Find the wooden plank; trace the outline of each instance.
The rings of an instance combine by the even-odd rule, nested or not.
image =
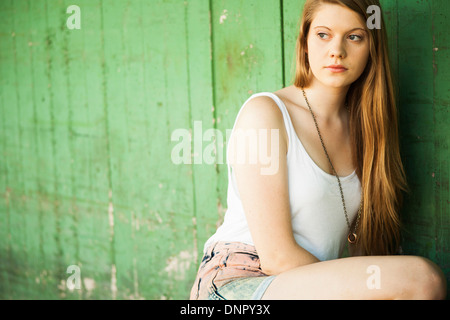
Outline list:
[[[160,8],[161,3],[142,1],[139,6],[143,17],[138,26],[136,40],[140,46],[140,51],[143,57],[143,71],[140,77],[142,83],[140,87],[144,95],[141,110],[142,116],[141,120],[144,140],[142,158],[147,160],[142,162],[144,173],[139,194],[141,201],[140,208],[131,213],[131,225],[135,251],[133,265],[133,279],[136,278],[137,285],[133,286],[134,298],[142,297],[153,299],[158,299],[162,296],[156,291],[162,288],[152,289],[157,272],[164,267],[156,264],[158,254],[161,254],[161,250],[156,249],[158,241],[155,232],[163,223],[160,217],[164,216],[157,204],[152,198],[156,192],[161,193],[157,176],[157,171],[161,172],[161,168],[156,167],[160,164],[168,161],[156,158],[161,155],[162,150],[158,150],[153,138],[165,137],[167,132],[164,127],[167,104],[163,106],[164,66],[163,62],[164,56],[162,50],[163,36],[157,31],[156,26],[163,22],[165,12]]]
[[[15,275],[14,270],[16,266],[12,258],[11,227],[11,189],[10,184],[13,178],[11,166],[13,148],[11,144],[12,139],[11,134],[11,111],[16,109],[11,104],[15,102],[14,69],[13,71],[14,62],[13,49],[14,45],[13,32],[14,7],[11,1],[7,2],[5,1],[0,3],[0,29],[2,33],[0,44],[0,56],[1,58],[0,79],[1,127],[1,138],[0,143],[2,155],[1,160],[1,192],[2,198],[0,202],[0,237],[4,240],[0,242],[0,278],[2,285],[0,288],[0,297],[7,299],[13,299],[12,293],[14,285],[14,279]]]
[[[71,169],[73,157],[71,147],[70,108],[70,101],[67,97],[70,90],[77,90],[78,86],[74,83],[67,82],[68,77],[78,78],[77,75],[71,74],[66,69],[69,60],[68,55],[72,54],[76,57],[78,52],[73,52],[73,48],[67,46],[68,42],[66,36],[75,36],[75,47],[81,47],[81,38],[80,33],[70,33],[66,26],[65,21],[68,16],[64,6],[54,6],[46,2],[42,2],[42,30],[38,33],[42,36],[43,58],[42,64],[46,69],[45,79],[48,92],[51,132],[51,140],[53,152],[53,176],[54,194],[49,195],[52,199],[52,210],[55,216],[55,239],[57,239],[57,247],[58,257],[56,261],[57,267],[52,276],[58,284],[55,288],[47,289],[47,294],[51,293],[60,298],[78,298],[80,291],[71,292],[67,289],[66,280],[69,276],[66,271],[69,265],[80,265],[77,258],[78,246],[78,239],[76,235],[77,225],[72,213],[71,188]],[[77,94],[81,102],[82,95]],[[75,65],[73,69],[79,69]]]
[[[189,93],[186,86],[189,82],[188,51],[186,40],[186,17],[188,2],[170,1],[161,1],[153,12],[153,29],[155,34],[151,36],[152,41],[158,45],[153,46],[152,52],[155,58],[151,65],[164,81],[160,82],[153,77],[148,79],[151,92],[158,101],[153,101],[153,105],[158,111],[152,121],[152,128],[158,132],[157,139],[153,139],[149,145],[153,160],[151,161],[152,184],[149,189],[151,208],[158,223],[153,234],[156,249],[151,253],[152,271],[153,276],[147,284],[147,291],[151,296],[159,298],[186,297],[186,278],[189,267],[193,267],[193,258],[195,254],[195,249],[193,245],[194,235],[192,231],[194,211],[194,193],[192,181],[192,167],[173,164],[171,160],[172,145],[170,140],[172,131],[190,127]],[[158,23],[162,17],[163,23]]]
[[[190,129],[193,133],[194,145],[197,140],[202,142],[201,151],[203,155],[200,164],[192,164],[192,181],[194,192],[194,215],[192,219],[192,228],[194,240],[194,252],[192,265],[186,277],[185,294],[182,298],[188,298],[203,254],[203,248],[206,241],[216,230],[217,216],[221,214],[218,204],[217,186],[218,182],[217,170],[220,165],[225,162],[224,148],[226,140],[226,135],[215,127],[215,107],[213,102],[212,45],[211,39],[212,35],[210,25],[211,20],[210,13],[210,2],[196,0],[187,2],[185,14],[186,32],[185,36],[188,56],[188,88],[190,116]],[[210,163],[207,157],[214,154],[207,151],[212,144],[215,149],[216,162]],[[199,136],[195,131],[198,120],[202,125],[202,131]],[[215,132],[215,143],[211,136],[207,136],[208,132]]]
[[[36,172],[29,172],[34,176],[36,195],[36,210],[39,214],[39,243],[41,264],[40,273],[37,278],[44,297],[49,298],[58,298],[59,275],[63,272],[59,263],[62,258],[62,248],[60,238],[59,222],[60,213],[57,208],[57,186],[55,174],[56,161],[55,156],[55,134],[53,124],[53,116],[52,93],[49,89],[49,78],[48,59],[46,49],[46,4],[42,2],[23,2],[24,6],[16,8],[24,14],[17,15],[28,20],[24,22],[25,33],[28,33],[28,43],[22,43],[22,49],[27,50],[30,57],[30,66],[33,72],[22,76],[30,76],[32,87],[33,111],[34,132],[36,136],[35,143],[36,153],[34,157],[36,164],[33,168]],[[16,27],[21,28],[22,22]],[[26,233],[21,227],[20,231]],[[28,267],[32,269],[33,265]]]
[[[450,279],[450,193],[449,188],[450,170],[450,153],[449,149],[450,141],[450,132],[449,128],[450,120],[449,110],[450,106],[450,91],[448,85],[450,82],[450,53],[448,45],[450,42],[450,38],[448,34],[448,18],[450,15],[450,8],[447,1],[440,0],[434,0],[432,4],[433,54],[433,64],[434,106],[433,110],[434,116],[434,125],[433,127],[435,136],[434,145],[435,149],[433,178],[435,194],[435,212],[432,218],[435,222],[435,229],[434,234],[436,238],[436,247],[435,260],[443,269],[447,277],[448,286]]]
[[[185,14],[187,5],[178,1],[138,2],[132,4],[116,1],[104,5],[105,61],[107,73],[105,78],[108,107],[108,132],[110,144],[112,203],[114,207],[114,259],[117,272],[117,297],[171,298],[186,294],[185,272],[186,266],[193,266],[193,206],[192,170],[187,166],[176,166],[171,163],[171,133],[178,128],[189,128],[190,111],[187,87],[188,79]],[[145,64],[142,72],[142,57],[144,53],[151,62]],[[145,275],[145,280],[136,287],[140,275]],[[142,12],[149,24],[139,21]],[[182,270],[175,262],[181,260]],[[145,43],[141,32],[145,29]],[[147,171],[143,176],[141,168]],[[144,141],[142,135],[148,137]]]
[[[94,69],[78,76],[77,79],[87,78],[86,86],[88,103],[81,113],[73,113],[72,118],[75,123],[89,123],[95,120],[99,121],[97,126],[79,127],[73,128],[78,133],[74,142],[75,150],[81,150],[84,155],[77,164],[74,164],[74,170],[83,167],[85,173],[79,177],[74,171],[77,183],[76,194],[80,217],[80,257],[82,265],[82,274],[90,279],[95,286],[86,296],[94,299],[100,297],[111,299],[117,298],[117,273],[114,242],[116,215],[114,204],[114,190],[112,190],[112,174],[114,162],[114,157],[112,153],[112,142],[111,127],[111,117],[114,110],[112,106],[123,101],[123,90],[115,88],[116,96],[110,97],[111,82],[117,79],[112,76],[113,72],[108,64],[109,52],[114,52],[108,46],[110,37],[116,38],[116,34],[110,34],[110,21],[116,17],[114,10],[114,2],[105,3],[101,1],[81,11],[90,15],[90,24],[83,24],[87,31],[85,48],[87,57],[98,57],[99,60],[86,60],[87,68],[94,67]],[[96,91],[90,91],[90,85],[95,85]],[[76,97],[75,92],[71,91],[72,96]],[[74,99],[74,109],[77,104]]]
[[[283,86],[283,74],[280,24],[280,1],[269,1],[262,6],[260,1],[252,0],[222,0],[212,2],[211,14],[212,18],[213,42],[214,96],[214,103],[216,110],[216,116],[217,128],[223,132],[232,128],[238,111],[247,98],[253,94],[262,91],[275,91]],[[218,203],[222,208],[226,208],[227,166],[218,166],[219,178],[218,190],[219,196]],[[223,218],[222,213],[219,220]]]
[[[112,151],[115,158],[120,159],[121,169],[113,171],[113,186],[115,210],[117,219],[115,223],[115,249],[117,273],[118,298],[127,298],[138,299],[143,298],[141,291],[145,292],[146,288],[140,280],[145,273],[144,265],[148,267],[145,256],[140,255],[142,244],[147,244],[151,233],[141,232],[140,223],[145,216],[147,193],[147,176],[141,173],[148,170],[152,160],[151,155],[148,151],[148,139],[147,126],[152,125],[145,108],[148,104],[146,93],[144,71],[146,64],[144,56],[143,30],[142,23],[148,11],[143,11],[143,3],[140,1],[132,3],[118,2],[115,11],[120,14],[117,18],[120,33],[116,40],[118,47],[114,54],[121,56],[121,60],[117,60],[117,76],[122,78],[122,88],[124,96],[124,103],[117,112],[123,119],[121,134],[126,141],[123,151],[117,152]],[[114,122],[114,126],[120,122]],[[127,156],[122,158],[122,154]]]
[[[283,35],[284,57],[285,86],[292,85],[294,81],[296,64],[296,42],[298,37],[300,26],[303,9],[306,0],[282,0],[283,12]]]
[[[73,182],[72,195],[74,199],[73,209],[78,225],[77,232],[79,240],[79,249],[78,258],[80,262],[81,274],[84,279],[82,297],[90,299],[111,299],[117,296],[117,270],[115,265],[114,246],[114,224],[115,220],[111,174],[112,166],[109,128],[110,124],[109,115],[109,109],[110,99],[107,95],[108,85],[108,66],[106,62],[106,42],[105,17],[110,13],[108,5],[101,1],[84,1],[79,4],[82,11],[82,23],[81,30],[68,33],[67,46],[79,54],[70,54],[67,61],[68,75],[76,75],[67,79],[76,87],[68,93],[71,100],[72,151],[75,155],[72,164],[72,176]],[[75,41],[80,31],[83,36],[83,42],[77,46]]]
[[[36,21],[32,24],[29,15],[34,10],[28,2],[18,1],[11,7],[14,13],[10,30],[11,39],[13,46],[10,52],[15,58],[10,64],[14,71],[9,75],[14,85],[10,92],[14,94],[13,98],[9,100],[11,104],[7,118],[8,122],[18,117],[17,128],[8,130],[12,136],[7,140],[18,141],[14,148],[18,153],[16,158],[10,157],[16,165],[7,174],[14,177],[14,182],[8,184],[9,201],[12,205],[11,218],[12,241],[14,244],[11,248],[9,259],[9,263],[18,264],[14,266],[10,265],[13,275],[17,275],[15,287],[11,297],[21,298],[40,296],[32,290],[30,295],[29,289],[37,284],[41,273],[38,267],[44,265],[54,270],[54,261],[48,262],[53,258],[50,253],[47,262],[43,257],[44,249],[41,232],[44,228],[39,228],[42,217],[41,208],[36,196],[36,173],[40,164],[50,174],[50,167],[36,162],[36,156],[39,152],[38,146],[39,132],[35,119],[38,102],[45,103],[47,92],[41,92],[40,98],[36,99],[36,80],[32,65],[43,56],[40,38],[37,34],[41,27],[41,21]],[[50,238],[48,250],[54,254],[54,243]],[[46,126],[44,136],[49,137],[51,132]],[[44,145],[50,153],[51,148],[48,143]],[[51,217],[51,210],[46,210],[46,214]],[[43,107],[44,113],[49,110]],[[50,218],[49,224],[53,223]],[[40,76],[39,71],[35,72]],[[49,228],[45,230],[51,232]]]
[[[126,95],[130,96],[128,108],[138,113],[134,116],[124,105],[122,113],[130,127],[139,128],[143,144],[140,151],[131,140],[139,140],[130,130],[127,138],[130,142],[127,151],[130,156],[122,158],[123,165],[116,170],[114,190],[119,215],[127,216],[128,226],[122,221],[118,221],[117,239],[126,240],[121,246],[118,240],[116,253],[120,264],[118,271],[118,288],[122,295],[127,294],[136,299],[142,297],[155,299],[156,293],[152,291],[151,283],[160,269],[157,263],[157,256],[162,251],[156,248],[157,244],[155,230],[158,230],[160,224],[155,216],[164,216],[157,204],[151,197],[155,194],[154,190],[160,193],[159,187],[160,183],[154,177],[163,170],[157,166],[167,162],[167,158],[163,160],[157,159],[163,151],[152,146],[154,141],[166,136],[167,131],[164,127],[166,113],[164,109],[158,106],[162,95],[161,91],[164,81],[160,76],[164,64],[156,59],[152,51],[156,51],[163,56],[158,43],[162,43],[161,35],[155,29],[155,17],[162,20],[165,12],[160,10],[160,3],[149,3],[145,1],[128,7],[128,11],[118,17],[119,21],[126,24],[127,30],[120,31],[121,25],[117,26],[123,46],[133,48],[126,51],[138,59],[123,59],[123,62],[114,61],[122,73],[126,74],[127,82],[133,78],[131,68],[137,70],[139,59],[144,59],[141,65],[142,71],[137,73],[139,81],[137,89],[142,92],[140,105],[132,105],[133,101],[132,96],[133,89],[130,85],[126,86]],[[121,188],[118,173],[125,176],[129,175],[130,180],[124,182]],[[143,19],[132,29],[129,24],[134,19]],[[145,175],[131,167],[139,163]],[[133,252],[126,261],[119,261],[124,258],[127,251]],[[132,200],[132,195],[128,193],[127,188],[134,191],[136,202]],[[128,38],[134,31],[136,34],[133,42]],[[140,10],[143,18],[135,17]],[[140,184],[132,182],[137,178],[141,180]],[[150,275],[141,281],[143,275]],[[116,158],[120,158],[120,154],[116,154]],[[160,86],[154,89],[153,85]]]
[[[130,196],[134,190],[133,183],[134,174],[132,167],[130,142],[132,138],[130,134],[128,115],[128,108],[134,108],[128,99],[127,84],[128,77],[127,64],[127,43],[125,43],[123,34],[128,27],[125,20],[129,14],[129,3],[121,1],[102,2],[102,16],[103,46],[104,98],[106,123],[105,134],[108,146],[107,156],[109,160],[108,169],[109,198],[108,215],[110,223],[110,257],[112,266],[111,299],[121,298],[121,294],[129,289],[131,280],[133,252],[130,234],[131,228],[125,224],[131,220],[129,216],[131,210],[127,207],[130,203]]]
[[[434,235],[435,223],[430,217],[430,213],[435,211],[435,195],[433,177],[434,168],[429,156],[435,153],[434,138],[433,93],[433,71],[432,66],[433,62],[431,12],[431,1],[419,1],[411,3],[398,2],[399,44],[400,121],[402,130],[401,135],[405,165],[411,192],[406,198],[403,216],[405,230],[403,234],[405,239],[404,244],[405,252],[433,258],[436,244],[436,240]]]
[[[26,248],[27,235],[21,231],[21,227],[26,223],[25,214],[22,204],[23,181],[24,181],[23,173],[22,150],[21,146],[22,142],[22,136],[20,128],[20,98],[18,95],[18,84],[20,77],[16,68],[16,59],[17,46],[13,36],[8,43],[11,46],[7,49],[9,52],[9,60],[4,67],[9,70],[10,80],[5,87],[5,98],[8,103],[6,128],[8,132],[7,136],[6,147],[8,154],[7,166],[8,174],[8,184],[7,188],[9,223],[9,238],[10,242],[7,268],[9,271],[11,288],[18,288],[8,292],[12,298],[23,297],[25,293],[24,289],[27,285],[27,280],[21,276],[28,267],[28,258]],[[14,28],[18,19],[13,18],[6,20],[10,22],[10,27]]]
[[[383,0],[380,1],[382,12],[383,17],[385,22],[386,32],[388,40],[388,45],[390,62],[394,80],[393,81],[394,85],[398,91],[398,40],[398,0]]]

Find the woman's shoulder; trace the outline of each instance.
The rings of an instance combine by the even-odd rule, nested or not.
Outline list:
[[[278,104],[270,94],[253,94],[244,104],[237,117],[234,129],[239,132],[243,133],[247,136],[256,133],[258,137],[265,134],[269,134],[272,130],[276,130],[280,135],[279,137],[280,141],[287,145],[288,137],[286,130],[284,118],[283,114]],[[269,143],[268,138],[266,142]]]
[[[283,115],[280,107],[273,97],[273,93],[267,92],[261,92],[252,95],[246,102],[242,107],[238,120],[238,126],[240,125],[256,127],[271,127],[278,126],[283,123]]]
[[[262,117],[276,117],[280,120],[283,114],[282,110],[286,110],[289,114],[290,105],[292,104],[292,100],[293,90],[295,90],[294,86],[290,86],[282,88],[273,92],[265,91],[259,92],[251,95],[243,107],[247,113],[253,114],[255,113]]]

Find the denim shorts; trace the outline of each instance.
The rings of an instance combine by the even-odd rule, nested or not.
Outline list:
[[[209,246],[204,255],[198,271],[197,277],[192,288],[190,298],[192,300],[260,300],[275,276],[269,276],[262,272],[258,255],[254,246],[238,242],[218,242]]]

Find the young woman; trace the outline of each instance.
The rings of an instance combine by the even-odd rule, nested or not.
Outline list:
[[[223,224],[205,245],[205,254],[191,293],[191,299],[443,299],[446,295],[446,282],[441,270],[426,258],[397,255],[400,237],[399,216],[401,194],[406,185],[399,149],[395,100],[388,58],[387,44],[383,21],[380,29],[368,29],[366,23],[369,16],[366,12],[370,5],[380,5],[378,0],[306,0],[297,45],[297,66],[294,84],[273,93],[266,92],[253,95],[245,102],[238,115],[228,147],[229,178],[228,193],[228,207]],[[261,155],[262,150],[269,150],[277,169],[267,173],[267,163]],[[338,259],[347,243],[352,257]]]

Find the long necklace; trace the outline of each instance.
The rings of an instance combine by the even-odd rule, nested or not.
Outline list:
[[[342,201],[345,218],[348,226],[349,231],[348,238],[347,237],[349,243],[354,244],[357,240],[357,236],[356,232],[360,218],[363,204],[363,198],[361,195],[361,200],[359,208],[356,222],[355,227],[352,233],[351,226],[348,216],[344,196],[343,191],[339,177],[332,163],[327,151],[324,143],[314,114],[307,99],[306,94],[303,88],[301,88],[305,100],[313,118],[320,140],[326,156],[332,169],[333,174],[337,179]]]

